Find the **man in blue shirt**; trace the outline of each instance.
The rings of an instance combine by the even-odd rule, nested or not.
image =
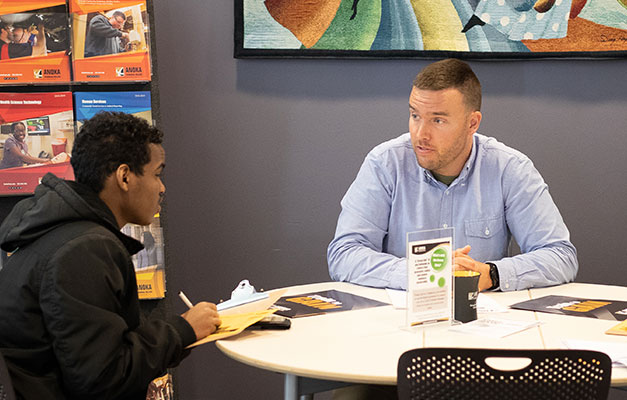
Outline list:
[[[356,178],[344,197],[335,235],[328,248],[328,262],[331,279],[369,286],[407,289],[406,236],[408,232],[449,227],[454,227],[455,268],[481,272],[479,289],[517,290],[534,287],[555,285],[571,281],[575,278],[578,268],[575,248],[570,241],[568,230],[548,191],[548,187],[528,157],[494,139],[477,133],[481,120],[481,85],[468,64],[453,58],[430,64],[415,77],[409,100],[409,132],[379,145],[368,154]],[[510,257],[507,252],[513,235],[520,247],[522,254]]]

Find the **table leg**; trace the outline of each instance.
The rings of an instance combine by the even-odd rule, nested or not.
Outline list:
[[[290,374],[285,374],[284,387],[284,400],[298,400],[299,395],[298,384],[298,376]]]
[[[284,400],[313,400],[314,394],[339,388],[352,385],[352,383],[349,383],[337,381],[331,381],[309,378],[302,377],[290,374],[285,374],[284,387]]]

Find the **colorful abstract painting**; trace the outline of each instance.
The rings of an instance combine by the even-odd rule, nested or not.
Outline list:
[[[464,58],[604,57],[627,57],[627,0],[235,0],[235,57],[395,57],[400,58],[452,56]]]

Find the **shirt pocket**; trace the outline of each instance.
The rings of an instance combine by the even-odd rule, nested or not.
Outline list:
[[[465,221],[465,233],[467,237],[490,239],[496,236],[505,236],[505,222],[504,215],[500,215],[494,217],[478,219],[468,220]]]

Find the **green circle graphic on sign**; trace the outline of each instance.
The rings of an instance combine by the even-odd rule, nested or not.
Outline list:
[[[448,255],[446,250],[442,248],[435,249],[431,257],[431,264],[432,268],[436,271],[440,271],[443,270],[447,263]]]
[[[445,279],[446,278],[442,277],[438,280],[438,286],[440,287],[444,287],[445,285]]]
[[[435,280],[435,275],[430,275],[429,280],[430,278],[430,282],[434,282]]]

